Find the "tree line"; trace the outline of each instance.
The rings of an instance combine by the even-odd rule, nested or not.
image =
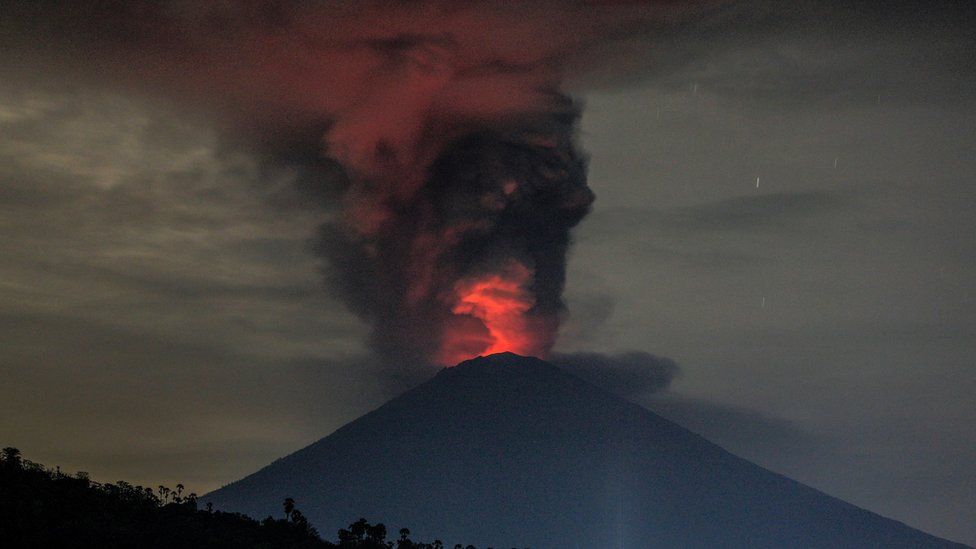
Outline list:
[[[181,483],[174,489],[161,485],[155,488],[138,486],[122,481],[113,484],[93,482],[85,471],[67,475],[58,468],[50,469],[24,458],[17,448],[8,447],[0,451],[0,541],[7,548],[86,547],[126,548],[277,549],[334,548],[353,549],[477,549],[472,545],[445,545],[440,539],[429,543],[413,541],[407,528],[400,529],[395,539],[388,539],[387,529],[383,523],[372,524],[363,518],[338,531],[336,542],[324,540],[297,507],[294,498],[283,498],[283,518],[267,517],[260,521],[242,514],[218,511],[208,502],[201,507],[196,493],[187,493]]]

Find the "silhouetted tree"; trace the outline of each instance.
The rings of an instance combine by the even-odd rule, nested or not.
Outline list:
[[[368,522],[365,518],[361,518],[349,526],[349,529],[354,539],[358,542],[364,541],[370,526]]]
[[[283,505],[286,521],[290,518],[292,513],[295,508],[295,502],[293,498],[288,497],[283,501]]]
[[[10,449],[0,452],[0,528],[3,533],[0,546],[14,549],[24,547],[197,547],[239,549],[256,548],[269,549],[335,547],[328,542],[321,540],[303,517],[295,523],[283,520],[260,523],[240,514],[196,510],[196,494],[183,495],[186,487],[179,486],[175,492],[161,485],[156,493],[152,488],[131,485],[123,480],[110,485],[92,482],[84,472],[72,477],[19,458],[19,452]],[[167,502],[167,494],[180,501]]]
[[[367,526],[366,533],[366,540],[379,544],[385,543],[387,533],[385,525],[382,523],[378,523],[373,526]]]
[[[197,510],[197,495],[192,492],[184,496],[185,487],[179,483],[174,491],[161,484],[156,490],[122,481],[103,484],[91,481],[86,473],[80,472],[72,477],[23,458],[15,447],[0,449],[0,544],[3,548],[100,546],[105,547],[194,547],[240,549],[307,549],[337,547],[321,538],[290,497],[284,500],[286,519],[265,518],[261,523],[241,514],[215,511],[210,501],[205,510]],[[439,539],[430,544],[411,541],[409,528],[401,528],[399,542],[386,541],[387,528],[383,523],[371,524],[363,517],[340,531],[338,548],[351,549],[444,549]],[[465,549],[459,543],[454,549]]]
[[[2,459],[4,465],[14,468],[20,468],[22,457],[19,449],[12,447],[5,447],[0,454],[0,459]]]

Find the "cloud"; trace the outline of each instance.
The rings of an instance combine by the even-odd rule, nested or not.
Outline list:
[[[675,209],[663,214],[661,224],[672,231],[689,233],[702,232],[751,231],[760,230],[787,230],[801,225],[804,220],[831,212],[844,203],[842,196],[822,191],[777,193],[752,196],[741,196],[716,202]]]
[[[929,103],[950,104],[969,101],[968,94],[958,92],[976,86],[976,73],[971,53],[976,43],[970,30],[976,22],[976,14],[966,2],[943,0],[923,3],[905,1],[880,4],[816,0],[792,2],[787,10],[775,1],[757,0],[733,2],[730,17],[705,29],[705,37],[678,50],[687,52],[687,61],[664,74],[655,75],[656,84],[682,90],[694,81],[701,93],[737,101],[758,111],[782,112],[786,109],[835,109],[839,106],[876,107],[879,98],[887,104],[905,104],[922,100]]]
[[[162,334],[184,342],[191,340],[261,354],[312,356],[355,351],[363,331],[321,289],[317,263],[310,253],[310,239],[324,215],[315,207],[303,205],[286,172],[279,174],[282,184],[269,198],[259,160],[228,146],[205,121],[144,98],[87,88],[15,90],[15,82],[0,84],[0,109],[18,116],[0,121],[0,236],[7,244],[0,258],[0,303],[10,313],[49,314]]]
[[[183,334],[164,333],[48,313],[16,314],[0,313],[0,364],[6,380],[0,391],[0,430],[4,445],[16,445],[48,465],[89,471],[99,481],[125,480],[142,483],[183,482],[199,494],[246,473],[287,452],[311,442],[383,402],[371,375],[362,374],[369,361],[360,358],[261,356],[246,346],[234,345],[233,330],[212,324],[205,329],[224,331],[209,341],[192,341]],[[264,345],[281,347],[290,333],[264,341]]]
[[[766,456],[773,453],[802,446],[805,451],[824,442],[817,435],[806,431],[796,423],[751,409],[667,392],[640,399],[641,404],[686,428],[726,448],[747,456]]]
[[[672,380],[680,374],[680,368],[673,360],[639,351],[629,351],[615,354],[607,354],[590,352],[556,353],[549,358],[550,362],[591,383],[608,391],[627,398],[642,396],[665,389],[671,384]]]
[[[619,234],[626,226],[630,231],[665,236],[690,236],[737,232],[796,231],[806,226],[809,222],[835,212],[849,204],[850,199],[843,194],[824,191],[802,191],[743,195],[721,200],[687,206],[665,209],[611,208],[594,212],[587,222],[587,228],[597,235],[608,235]]]

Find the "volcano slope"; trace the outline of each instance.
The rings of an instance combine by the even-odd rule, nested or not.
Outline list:
[[[327,535],[359,517],[382,521],[395,529],[405,526],[423,540],[437,534],[450,548],[458,540],[484,547],[583,548],[721,547],[926,548],[962,547],[844,502],[737,457],[666,419],[587,383],[542,360],[504,353],[463,362],[308,446],[200,499],[222,509],[243,512],[258,518],[280,513],[282,499],[290,496],[319,530]]]

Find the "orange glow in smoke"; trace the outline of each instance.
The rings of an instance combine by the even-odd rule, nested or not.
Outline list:
[[[446,328],[438,362],[449,366],[477,356],[509,351],[521,355],[544,356],[549,347],[550,335],[541,330],[542,325],[526,315],[536,303],[527,286],[532,282],[533,271],[522,264],[513,261],[504,271],[486,274],[479,277],[458,282],[455,288],[456,301],[451,310],[454,316],[450,325]]]

